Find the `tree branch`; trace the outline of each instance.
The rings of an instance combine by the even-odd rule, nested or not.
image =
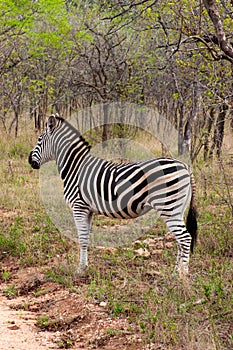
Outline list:
[[[127,8],[124,9],[120,12],[115,15],[109,17],[105,17],[101,19],[103,20],[110,20],[112,21],[114,19],[124,15],[129,12],[130,12],[131,9],[138,6],[143,5],[145,3],[150,2],[150,0],[144,0],[137,2],[133,2],[129,4],[127,2]],[[150,7],[154,5],[157,1],[155,1],[149,5]]]
[[[212,0],[203,0],[204,5],[214,26],[218,42],[218,45],[225,55],[221,58],[228,59],[232,64],[233,62],[233,48],[227,41],[223,26],[221,19],[216,1]]]

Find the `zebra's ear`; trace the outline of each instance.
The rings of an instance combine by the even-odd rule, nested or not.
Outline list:
[[[48,132],[49,132],[51,133],[54,129],[56,127],[57,121],[55,115],[51,115],[48,120],[47,123],[47,128]]]

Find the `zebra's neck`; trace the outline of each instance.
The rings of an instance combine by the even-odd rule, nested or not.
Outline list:
[[[74,166],[76,171],[89,153],[90,147],[83,137],[82,137],[78,131],[69,124],[64,121],[62,126],[57,134],[54,135],[54,147],[55,159],[57,164],[58,170],[62,180],[65,180],[73,170]]]

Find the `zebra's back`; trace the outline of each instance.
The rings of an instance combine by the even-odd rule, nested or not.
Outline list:
[[[190,174],[186,165],[180,161],[170,158],[162,158],[152,159],[124,164],[115,164],[102,159],[89,156],[82,168],[78,177],[80,192],[83,199],[91,209],[93,211],[110,217],[123,218],[134,218],[138,216],[147,209],[156,208],[160,214],[174,210],[184,204],[184,196],[187,195],[187,188],[190,187]]]

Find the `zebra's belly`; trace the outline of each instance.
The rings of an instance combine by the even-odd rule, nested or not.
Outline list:
[[[101,206],[99,201],[98,205],[92,205],[91,203],[90,208],[92,212],[97,214],[106,216],[110,218],[128,219],[137,218],[137,217],[146,213],[150,210],[152,209],[150,205],[144,205],[146,204],[141,202],[136,204],[138,205],[136,207],[134,202],[134,206],[132,206],[132,203],[128,203],[128,205],[126,205],[122,206],[122,203],[111,203],[107,203],[105,200]]]

